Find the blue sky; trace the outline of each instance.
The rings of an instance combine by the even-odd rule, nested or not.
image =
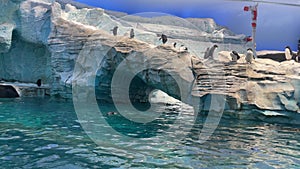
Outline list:
[[[146,12],[161,12],[185,18],[191,17],[206,18],[212,18],[220,25],[228,27],[235,33],[240,34],[251,35],[251,14],[242,10],[245,5],[256,5],[252,2],[237,2],[221,0],[77,0],[75,1],[106,9],[124,12],[131,14]],[[289,45],[295,52],[297,49],[297,44],[300,37],[300,7],[282,5],[278,5],[263,3],[259,3],[257,34],[257,50],[284,50],[285,45]],[[289,1],[300,5],[300,0]],[[283,0],[280,2],[288,2]],[[272,0],[278,2],[279,0]]]

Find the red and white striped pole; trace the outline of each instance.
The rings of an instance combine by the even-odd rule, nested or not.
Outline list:
[[[254,5],[256,6],[246,6],[244,7],[244,11],[251,11],[252,16],[252,20],[251,24],[252,28],[252,36],[253,50],[256,57],[256,30],[257,24],[258,8],[258,4]]]

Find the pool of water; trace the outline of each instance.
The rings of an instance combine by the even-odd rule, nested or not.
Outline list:
[[[105,132],[99,132],[97,144],[88,136],[81,126],[73,107],[73,103],[69,101],[50,99],[31,99],[0,99],[0,168],[100,168],[300,168],[300,128],[296,126],[281,125],[250,121],[241,121],[234,119],[222,118],[221,122],[213,134],[207,142],[201,143],[198,138],[203,122],[203,118],[197,118],[197,125],[194,125],[191,131],[187,131],[183,128],[178,129],[178,133],[186,135],[180,140],[171,137],[164,139],[163,135],[155,135],[173,124],[172,120],[179,113],[169,107],[168,112],[149,125],[142,125],[132,124],[127,126],[130,122],[124,120],[121,115],[103,116],[111,128],[116,129],[117,133]],[[105,113],[114,109],[113,105],[103,104],[101,108]],[[122,134],[127,135],[130,139],[122,139]],[[188,111],[183,109],[179,111]]]

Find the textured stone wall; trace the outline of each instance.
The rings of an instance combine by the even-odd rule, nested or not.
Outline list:
[[[55,95],[65,98],[72,98],[72,83],[76,83],[88,89],[82,91],[82,95],[95,95],[99,99],[111,101],[111,91],[115,91],[116,95],[128,90],[127,86],[111,86],[112,79],[121,62],[127,68],[122,72],[124,75],[137,74],[130,86],[130,100],[145,102],[151,89],[157,88],[176,98],[188,103],[188,99],[191,95],[203,101],[212,94],[226,95],[226,106],[228,110],[258,112],[260,118],[278,116],[297,119],[299,113],[300,89],[300,64],[293,61],[276,62],[268,59],[257,59],[250,65],[245,63],[243,52],[245,46],[239,43],[244,35],[236,35],[226,29],[216,25],[212,20],[190,20],[200,27],[200,32],[188,26],[184,29],[175,24],[169,25],[156,23],[162,18],[157,19],[155,23],[136,23],[144,19],[133,17],[122,20],[109,15],[101,9],[77,9],[73,6],[67,4],[63,10],[59,3],[51,3],[45,0],[26,0],[22,1],[1,1],[8,9],[0,12],[0,79],[8,81],[15,81],[33,83],[39,78],[50,87],[50,95]],[[216,42],[224,52],[218,51],[214,60],[203,59],[203,51],[214,43],[211,42]],[[168,32],[171,37],[166,45],[162,45],[155,34],[160,32]],[[230,63],[230,53],[232,49],[239,51],[242,58],[236,63]],[[174,41],[188,46],[189,51],[181,51],[171,45]],[[119,35],[115,37],[111,33],[110,29],[115,25],[119,25]],[[127,31],[134,27],[137,35],[134,39],[129,39]],[[139,72],[134,72],[137,67],[148,68]],[[118,101],[122,101],[123,97],[121,94]],[[76,71],[75,65],[80,66]],[[175,20],[171,18],[169,24]]]
[[[16,81],[30,83],[35,83],[38,79],[42,79],[43,83],[47,83],[47,84],[52,82],[51,75],[51,68],[50,63],[51,55],[46,45],[28,42],[23,40],[17,31],[14,31],[12,37],[12,44],[8,52],[0,53],[0,63],[1,67],[0,72],[0,76],[3,80],[8,81]]]

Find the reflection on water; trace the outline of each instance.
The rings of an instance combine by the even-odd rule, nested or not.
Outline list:
[[[0,168],[115,168],[227,168],[267,168],[271,167],[290,168],[300,168],[300,129],[294,126],[284,126],[259,122],[248,122],[229,119],[223,119],[217,129],[208,142],[201,144],[197,140],[203,119],[198,117],[199,125],[195,126],[191,132],[186,134],[186,138],[178,144],[178,140],[173,140],[167,139],[162,142],[156,138],[149,137],[149,132],[156,130],[163,130],[170,125],[169,120],[173,118],[178,113],[175,109],[169,108],[171,118],[167,121],[163,121],[169,117],[167,112],[155,122],[148,126],[137,126],[129,128],[121,121],[119,115],[111,117],[105,116],[112,126],[125,133],[140,134],[138,139],[145,140],[149,142],[133,141],[124,142],[119,135],[110,136],[103,134],[103,144],[97,145],[90,139],[82,129],[74,111],[72,102],[44,99],[18,99],[16,100],[0,100]],[[113,110],[112,105],[103,105],[103,111]],[[185,132],[184,128],[180,131]],[[179,111],[186,111],[182,109]]]

